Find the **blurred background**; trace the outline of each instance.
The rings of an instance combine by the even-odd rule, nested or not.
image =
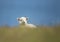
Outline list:
[[[60,42],[60,0],[0,0],[0,42]],[[37,28],[32,28],[34,29],[27,27],[26,29],[24,26],[20,26],[17,20],[17,17],[22,17],[25,16],[29,18],[28,22],[33,24],[37,25]]]
[[[16,19],[18,17],[26,16],[29,17],[29,23],[32,23],[38,25],[47,25],[52,26],[53,25],[60,24],[60,0],[0,0],[0,26],[5,25],[13,26],[18,25],[18,23]]]

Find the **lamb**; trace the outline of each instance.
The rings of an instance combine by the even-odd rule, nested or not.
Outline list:
[[[22,18],[17,18],[17,19],[19,23],[19,24],[23,25],[22,24],[26,26],[26,27],[35,28],[36,28],[36,26],[32,24],[30,24],[26,21],[28,21],[28,18],[26,17],[20,17]]]

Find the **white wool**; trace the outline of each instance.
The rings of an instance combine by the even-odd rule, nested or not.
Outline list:
[[[36,26],[32,24],[25,24],[26,27],[36,28]]]

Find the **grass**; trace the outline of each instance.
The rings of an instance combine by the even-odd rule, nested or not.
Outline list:
[[[0,42],[60,42],[60,26],[52,27],[43,27],[45,26],[41,27],[41,26],[37,28],[33,28],[19,27],[0,27]]]

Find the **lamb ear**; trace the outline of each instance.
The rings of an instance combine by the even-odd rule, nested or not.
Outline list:
[[[28,17],[26,17],[26,20],[28,20]]]
[[[19,17],[16,19],[19,20]]]
[[[26,17],[26,20],[28,20],[28,17]]]

